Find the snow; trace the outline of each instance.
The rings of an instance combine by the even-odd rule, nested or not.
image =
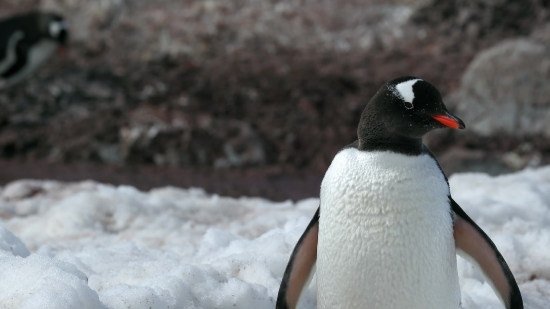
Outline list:
[[[318,206],[318,199],[278,203],[259,198],[230,198],[207,194],[201,189],[158,188],[145,193],[128,186],[111,186],[93,182],[63,183],[48,181],[21,180],[9,184],[0,190],[0,308],[242,308],[249,309],[273,308],[280,281],[291,251]],[[452,196],[489,235],[503,254],[520,285],[527,309],[549,308],[550,300],[550,166],[492,178],[483,174],[461,174],[450,177]],[[458,262],[463,309],[490,309],[503,308],[498,299],[478,271],[460,257]],[[316,308],[314,281],[306,292],[301,308]]]

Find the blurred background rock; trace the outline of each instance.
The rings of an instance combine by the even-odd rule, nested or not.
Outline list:
[[[396,1],[374,0],[227,0],[221,1],[131,0],[1,0],[0,18],[37,8],[63,14],[70,23],[69,55],[54,58],[30,79],[0,92],[0,184],[19,178],[46,178],[64,180],[93,179],[117,184],[128,183],[142,189],[165,185],[204,187],[209,192],[232,196],[257,195],[278,200],[317,196],[321,179],[337,150],[354,140],[360,113],[367,102],[384,82],[401,75],[415,75],[437,85],[450,109],[466,122],[467,131],[440,130],[428,136],[426,143],[434,150],[446,172],[481,171],[497,174],[550,163],[550,0],[474,0]]]

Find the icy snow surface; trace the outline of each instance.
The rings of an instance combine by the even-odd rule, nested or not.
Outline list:
[[[277,203],[258,198],[228,198],[205,194],[201,189],[162,188],[143,193],[129,186],[115,187],[92,182],[66,183],[27,180],[14,182],[0,189],[0,308],[219,308],[273,309],[279,284],[291,251],[317,207],[318,199],[310,199],[294,203],[289,202]],[[451,177],[450,181],[453,197],[489,235],[501,251],[519,282],[527,309],[550,308],[550,167],[493,178],[482,174],[464,174]],[[491,289],[468,263],[459,258],[459,273],[462,290],[462,306],[466,309],[484,309],[503,308]],[[315,308],[315,283],[306,292],[301,308]]]

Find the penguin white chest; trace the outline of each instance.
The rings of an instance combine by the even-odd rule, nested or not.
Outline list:
[[[421,309],[455,309],[459,307],[460,298],[451,212],[448,199],[449,189],[442,173],[433,159],[429,155],[407,156],[390,152],[365,152],[350,147],[337,154],[322,182],[317,267],[318,308]]]

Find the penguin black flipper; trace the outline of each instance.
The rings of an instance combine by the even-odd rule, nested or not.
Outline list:
[[[276,304],[276,309],[294,309],[298,304],[302,292],[311,278],[312,272],[317,259],[317,250],[319,222],[320,208],[318,208],[312,219],[301,237],[297,243],[293,251],[281,282]]]
[[[521,294],[515,279],[506,262],[490,238],[485,233],[463,210],[450,196],[451,206],[454,216],[454,236],[457,253],[471,262],[481,270],[485,277],[501,300],[507,309],[523,309],[523,303]]]
[[[19,42],[16,46],[15,50],[16,56],[16,60],[3,72],[0,75],[1,78],[9,78],[16,74],[27,64],[28,60],[28,56],[26,52],[24,51],[30,48],[26,42],[22,41],[24,42]]]
[[[17,60],[17,46],[20,41],[25,37],[23,31],[18,30],[5,37],[0,36],[0,75],[7,71]]]

